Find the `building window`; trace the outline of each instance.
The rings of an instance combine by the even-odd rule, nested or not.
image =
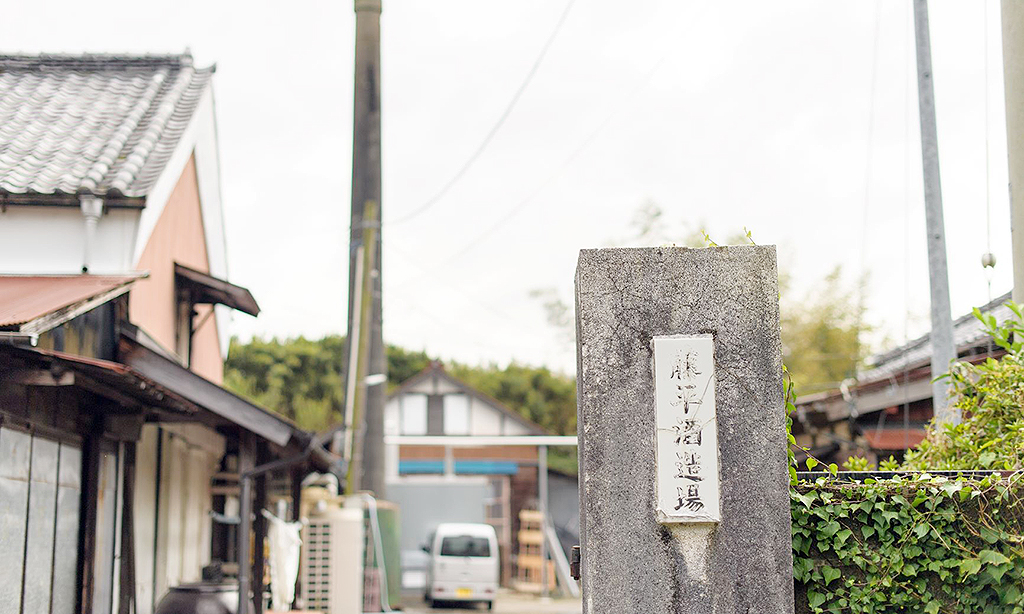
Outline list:
[[[402,435],[423,435],[427,433],[427,395],[421,394],[405,394],[400,399],[400,431]]]
[[[464,394],[449,394],[444,396],[444,433],[447,435],[466,435],[470,434],[469,403],[469,397]]]

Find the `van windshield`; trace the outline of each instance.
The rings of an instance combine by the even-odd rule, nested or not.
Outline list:
[[[447,536],[442,539],[440,554],[442,556],[467,557],[490,557],[490,546],[488,538],[468,535],[462,535],[460,536]]]

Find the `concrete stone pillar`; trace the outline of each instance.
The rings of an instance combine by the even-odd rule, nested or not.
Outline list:
[[[746,246],[701,249],[665,248],[582,250],[576,274],[578,412],[583,608],[584,614],[640,612],[700,614],[793,613],[793,574],[776,260],[774,246]],[[705,431],[703,497],[717,492],[717,511],[709,505],[689,518],[667,520],[662,510],[685,515],[685,506],[675,512],[657,500],[665,476],[678,478],[657,465],[658,449],[680,442],[658,424],[665,394],[676,391],[664,378],[677,377],[682,360],[702,378],[696,387],[713,409],[701,408],[717,428],[717,446]],[[698,339],[703,357],[692,365],[684,351],[671,367],[659,349],[657,400],[654,345],[657,338]],[[718,466],[711,462],[716,446]]]

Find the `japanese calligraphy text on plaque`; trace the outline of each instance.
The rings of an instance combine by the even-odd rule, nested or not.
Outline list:
[[[719,487],[719,465],[715,397],[714,342],[712,335],[655,337],[653,341],[656,408],[656,511],[659,522],[720,522]]]

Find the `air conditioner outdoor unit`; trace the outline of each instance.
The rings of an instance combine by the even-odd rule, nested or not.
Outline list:
[[[309,512],[308,523],[303,529],[301,589],[305,609],[330,614],[360,614],[363,608],[363,584],[364,580],[363,563],[364,522],[362,509],[342,508],[335,507],[321,511],[314,509]]]

